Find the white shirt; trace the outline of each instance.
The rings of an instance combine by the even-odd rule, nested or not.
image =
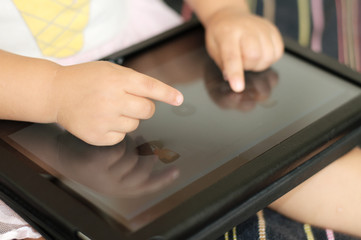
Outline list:
[[[181,17],[160,0],[33,0],[1,0],[0,17],[0,49],[26,56],[48,59],[66,65],[99,59],[126,47],[160,33],[181,23]]]

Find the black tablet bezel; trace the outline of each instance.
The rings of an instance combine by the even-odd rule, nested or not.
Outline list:
[[[105,239],[208,239],[215,238],[261,209],[286,192],[309,177],[355,145],[359,141],[361,134],[361,96],[351,101],[300,131],[230,174],[215,184],[192,197],[177,207],[138,231],[132,233],[93,210],[92,206],[86,204],[80,199],[70,195],[63,189],[52,183],[53,179],[49,176],[33,171],[25,157],[13,149],[5,142],[1,140],[0,149],[1,160],[0,165],[0,197],[47,238],[52,239]],[[361,86],[361,75],[357,73],[326,56],[312,52],[299,46],[291,40],[285,39],[286,51],[315,65],[327,71],[340,76],[358,86]],[[156,45],[191,31],[202,31],[201,27],[197,21],[192,21],[161,35],[110,56],[104,60],[118,61],[116,59],[131,57]],[[2,124],[18,124],[10,122],[2,122]]]

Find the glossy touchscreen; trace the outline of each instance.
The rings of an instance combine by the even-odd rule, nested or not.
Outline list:
[[[287,138],[360,94],[359,89],[337,77],[321,70],[287,53],[272,68],[260,73],[246,73],[247,83],[245,92],[239,94],[233,93],[217,68],[208,57],[204,48],[199,47],[170,58],[146,69],[139,69],[145,73],[172,84],[184,94],[185,100],[183,105],[176,107],[156,102],[156,112],[153,118],[141,122],[139,128],[127,136],[125,140],[117,145],[106,147],[96,147],[85,144],[56,125],[33,124],[8,136],[5,140],[56,178],[74,194],[79,195],[101,212],[123,225],[131,231],[135,231],[180,204],[200,191]]]

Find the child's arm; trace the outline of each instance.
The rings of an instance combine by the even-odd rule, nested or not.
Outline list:
[[[23,57],[0,50],[0,119],[18,120],[36,122],[53,122],[55,118],[56,112],[54,106],[52,106],[52,100],[53,96],[50,95],[51,92],[52,80],[58,67],[58,65],[49,61]]]
[[[230,84],[232,89],[237,92],[244,90],[244,70],[260,71],[267,68],[281,57],[283,53],[283,42],[280,34],[278,30],[272,23],[265,19],[257,16],[251,13],[245,0],[224,0],[220,1],[214,0],[186,0],[194,10],[206,29],[206,42],[208,52],[222,70],[225,78]]]
[[[98,145],[112,145],[122,140],[127,132],[134,130],[138,125],[140,119],[147,119],[153,115],[155,108],[154,104],[150,99],[162,101],[174,105],[180,105],[183,100],[182,94],[175,89],[157,80],[134,71],[108,62],[93,62],[64,67],[46,60],[24,57],[6,52],[0,50],[0,119],[6,119],[46,123],[57,122],[77,137],[91,144]]]
[[[361,237],[361,210],[360,206],[361,200],[361,190],[360,186],[361,178],[361,149],[357,147],[337,160],[291,191],[270,205],[271,208],[293,219],[320,227],[332,229],[341,232],[359,237]]]

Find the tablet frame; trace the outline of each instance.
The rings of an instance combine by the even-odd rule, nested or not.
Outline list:
[[[215,239],[236,225],[240,223],[284,194],[358,144],[361,138],[361,95],[308,126],[236,170],[218,182],[202,191],[138,231],[131,233],[111,220],[107,216],[103,216],[80,198],[70,195],[64,188],[60,188],[54,184],[57,180],[32,163],[1,139],[0,144],[0,197],[43,235],[47,239],[124,239],[128,240],[139,239]],[[305,60],[326,71],[339,76],[361,88],[361,75],[327,56],[313,52],[300,46],[295,42],[289,39],[284,39],[287,52]],[[130,58],[141,52],[176,38],[181,34],[190,34],[194,31],[204,31],[197,20],[193,20],[162,34],[103,59],[120,63],[119,59]],[[5,136],[24,123],[1,121],[0,136]]]

